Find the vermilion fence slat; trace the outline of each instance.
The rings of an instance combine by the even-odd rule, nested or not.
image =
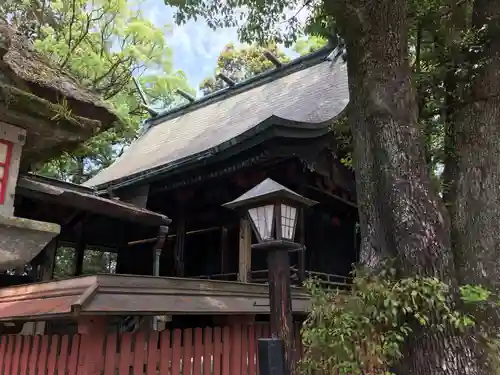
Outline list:
[[[160,370],[160,374],[169,374],[170,362],[172,358],[171,337],[171,332],[168,330],[164,330],[166,331],[161,332],[160,339],[160,364],[159,366]],[[152,373],[148,373],[148,375],[156,375],[156,372]],[[173,374],[173,370],[172,372],[171,374]],[[172,346],[173,348],[173,343]]]
[[[41,339],[39,335],[35,335],[33,339],[33,344],[31,348],[30,357],[28,365],[29,371],[29,375],[36,375],[37,371],[38,355],[40,347],[40,341]]]
[[[87,366],[86,364],[87,372],[83,375],[101,375],[104,368],[104,352],[106,340],[107,336],[105,331],[98,331],[90,336],[86,353],[87,357]]]
[[[222,350],[223,348],[222,357],[222,375],[231,375],[230,361],[231,351],[231,331],[229,326],[225,326],[227,327],[223,327],[222,334]]]
[[[131,352],[131,340],[132,336],[131,333],[122,333],[121,338],[120,347],[119,374],[123,374],[128,375],[131,364],[132,353]]]
[[[20,362],[20,358],[22,353],[22,336],[20,335],[16,335],[15,338],[15,342],[14,349],[12,366],[11,373],[12,374],[18,375],[19,371]]]
[[[244,375],[248,375],[248,341],[249,339],[248,334],[248,330],[249,326],[245,324],[245,325],[242,326],[241,337],[241,351],[242,355],[241,360],[241,374]]]
[[[47,375],[55,375],[56,366],[57,358],[57,354],[59,342],[59,336],[55,335],[54,334],[51,338],[50,351],[49,349],[47,368]]]
[[[231,333],[231,343],[229,355],[231,360],[231,374],[239,374],[241,370],[242,354],[242,349],[241,345],[242,337],[242,325],[234,325],[230,327]]]
[[[4,366],[6,358],[7,340],[7,336],[1,336],[0,339],[0,374],[3,374]]]
[[[117,335],[113,333],[107,336],[105,354],[104,375],[115,375],[116,368],[117,350],[117,345],[116,347],[117,339]]]
[[[194,346],[193,371],[193,375],[201,375],[202,373],[202,367],[203,345],[203,332],[202,328],[197,328],[195,329],[194,340]]]
[[[159,335],[157,331],[151,331],[150,334],[147,347],[147,360],[146,375],[156,375],[159,354],[158,343]]]
[[[80,346],[77,359],[77,374],[80,375],[87,375],[88,366],[89,364],[87,360],[88,347],[90,347],[92,343],[91,342],[92,339],[87,335],[81,335],[80,338]]]
[[[75,375],[77,374],[78,364],[79,355],[81,342],[81,338],[80,335],[75,335],[72,337],[71,346],[71,351],[70,355],[68,359],[68,374],[71,375]]]
[[[15,344],[13,335],[8,335],[7,338],[7,344],[5,361],[4,370],[4,374],[9,375],[12,367],[12,363],[14,347]]]
[[[20,370],[19,375],[27,375],[29,356],[31,347],[32,337],[33,336],[23,336],[22,352],[20,362]]]
[[[182,338],[182,334],[181,330],[177,329],[174,330],[172,345],[172,352],[171,375],[180,375],[181,367],[181,350]]]
[[[135,337],[134,354],[133,375],[143,375],[144,371],[144,361],[146,357],[145,348],[146,343],[145,338],[144,332],[138,332]]]
[[[62,335],[61,341],[60,350],[58,358],[57,371],[58,375],[66,375],[66,372],[69,355],[70,355],[69,350],[69,339],[68,335],[64,335],[63,337]]]
[[[49,345],[49,340],[50,336],[46,335],[42,335],[44,336],[41,336],[41,345],[39,357],[38,364],[37,374],[42,375],[46,374],[47,364],[47,360]]]
[[[182,366],[183,370],[182,375],[191,375],[192,373],[191,369],[192,367],[192,352],[193,354],[192,348],[193,350],[192,343],[192,329],[188,328],[184,330],[183,345],[183,353]]]
[[[257,343],[255,339],[256,332],[255,331],[255,325],[250,325],[248,331],[248,359],[249,357],[248,374],[251,375],[257,375],[256,370],[256,347]]]
[[[203,346],[203,375],[211,375],[211,370],[214,356],[213,353],[213,332],[211,327],[207,327],[204,329]]]
[[[222,331],[220,327],[215,327],[213,331],[213,343],[214,348],[213,353],[213,375],[222,375],[222,363],[221,359],[222,353]]]

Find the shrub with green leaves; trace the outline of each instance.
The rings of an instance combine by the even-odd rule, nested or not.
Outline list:
[[[401,348],[404,341],[409,338],[413,331],[425,326],[438,330],[450,327],[461,330],[468,329],[474,325],[474,320],[470,314],[458,312],[456,301],[448,286],[435,278],[417,276],[408,278],[398,279],[394,270],[389,268],[376,275],[369,275],[359,270],[356,271],[351,291],[324,290],[316,280],[308,281],[307,286],[312,298],[312,307],[309,315],[303,326],[302,333],[305,354],[300,366],[303,372],[319,371],[324,373],[353,374],[387,374],[390,368],[402,357]],[[466,286],[459,291],[464,302],[475,303],[487,300],[490,296],[487,291],[479,287]]]

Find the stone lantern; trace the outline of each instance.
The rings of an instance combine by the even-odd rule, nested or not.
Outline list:
[[[22,150],[26,137],[26,131],[18,127],[0,122],[0,271],[3,270],[21,267],[30,262],[60,231],[60,226],[56,224],[14,217],[14,201]]]

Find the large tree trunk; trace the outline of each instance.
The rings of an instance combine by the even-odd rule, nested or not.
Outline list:
[[[454,261],[449,239],[448,217],[439,197],[432,187],[425,159],[422,133],[417,121],[418,113],[408,57],[407,5],[405,0],[348,0],[335,14],[343,14],[341,21],[346,42],[350,96],[350,109],[349,116],[354,142],[354,160],[356,173],[359,210],[363,240],[362,263],[374,268],[385,257],[395,257],[402,277],[416,275],[434,276],[455,287]],[[464,339],[450,329],[440,333],[420,328],[404,348],[405,358],[397,370],[401,374],[409,375],[416,374],[480,374],[479,365],[474,362]]]
[[[450,187],[450,212],[452,220],[452,238],[460,284],[482,285],[497,293],[500,289],[500,37],[500,0],[475,0],[473,11],[473,28],[477,30],[488,24],[483,51],[476,56],[477,61],[469,61],[471,81],[462,93],[456,93],[463,98],[454,115],[454,121],[450,130],[451,155],[448,155],[447,168],[451,171],[448,176]],[[500,318],[498,307],[492,306],[483,317],[490,333],[498,335],[500,331]]]

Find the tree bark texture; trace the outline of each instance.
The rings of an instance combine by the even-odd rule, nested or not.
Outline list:
[[[293,324],[291,294],[290,271],[290,265],[288,249],[270,249],[268,255],[268,267],[270,307],[271,331],[273,336],[279,337],[283,342],[285,358],[285,365],[288,371],[288,375],[295,375],[294,350]]]
[[[388,257],[397,259],[396,267],[402,277],[418,275],[435,277],[455,287],[457,283],[454,267],[454,260],[449,237],[449,219],[441,199],[433,188],[426,164],[422,131],[418,123],[418,111],[408,58],[407,1],[403,0],[349,0],[335,3],[342,7],[334,13],[344,15],[339,21],[346,42],[350,96],[349,120],[353,135],[356,178],[360,220],[363,240],[360,261],[366,266],[375,267],[384,259]],[[442,333],[419,327],[403,349],[405,358],[396,370],[398,374],[412,375],[421,374],[438,375],[481,374],[478,364],[472,360],[471,352],[465,339],[450,329]]]
[[[460,284],[481,285],[496,293],[500,292],[500,36],[500,0],[476,0],[473,6],[472,29],[479,30],[486,25],[484,48],[477,56],[476,61],[470,61],[469,73],[470,81],[456,96],[460,96],[460,104],[455,111],[449,133],[452,155],[448,154],[447,164],[450,193],[450,213],[452,221],[452,238],[456,259],[456,266]],[[491,306],[482,317],[488,328],[489,333],[498,337],[500,330],[500,313],[497,306]]]

